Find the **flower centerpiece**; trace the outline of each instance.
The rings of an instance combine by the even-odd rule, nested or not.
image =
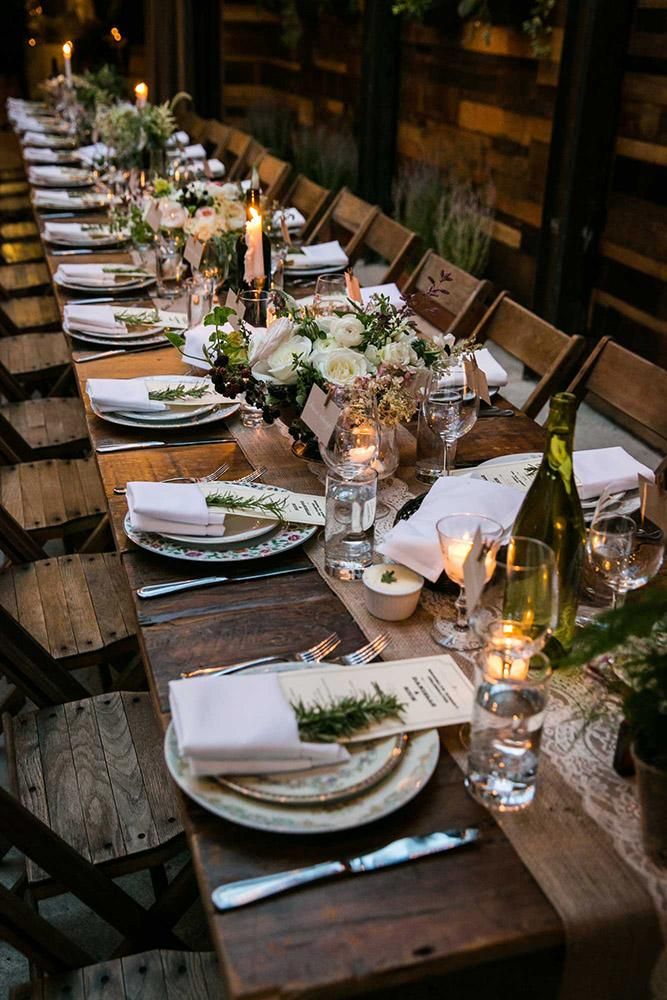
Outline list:
[[[115,104],[98,106],[95,117],[95,129],[101,140],[112,149],[117,165],[126,168],[147,166],[152,167],[156,161],[164,161],[167,143],[176,128],[176,123],[168,102],[158,105],[148,104],[142,107],[126,102],[120,102]]]

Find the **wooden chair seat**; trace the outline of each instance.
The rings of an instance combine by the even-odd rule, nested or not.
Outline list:
[[[22,460],[49,457],[71,457],[85,450],[88,440],[84,407],[78,398],[49,397],[6,404],[0,407],[0,438],[5,438]],[[21,446],[24,441],[26,448]]]
[[[186,1000],[222,1000],[225,996],[215,954],[211,952],[185,952],[157,950],[81,968],[59,975],[44,977],[16,988],[12,1000],[95,1000]]]
[[[29,196],[22,194],[16,194],[14,195],[0,195],[0,218],[5,220],[24,217],[29,215],[32,207]]]
[[[27,179],[15,178],[14,179],[0,180],[0,198],[27,194],[29,190]]]
[[[0,338],[0,364],[14,377],[22,380],[38,377],[44,373],[70,365],[70,353],[68,343],[64,334],[54,332],[52,333],[30,333]]]
[[[174,840],[183,838],[174,785],[168,776],[162,749],[163,738],[147,693],[117,691],[15,716],[7,729],[13,793],[21,804],[91,863],[102,868],[110,877],[145,867],[146,853],[171,846],[159,863],[174,852]],[[26,858],[26,872],[30,890],[35,897],[55,894],[54,880],[35,862]]]
[[[22,220],[24,221],[11,222],[0,224],[0,240],[5,241],[18,240],[22,240],[39,236],[39,230],[36,224],[30,220]]]
[[[17,238],[12,240],[8,240],[0,244],[0,255],[5,264],[11,265],[40,260],[44,259],[43,247],[40,240],[32,239],[22,239]],[[26,225],[29,223],[19,222],[11,225]]]
[[[55,660],[68,669],[99,662],[102,650],[111,658],[132,647],[136,627],[131,595],[117,552],[64,555],[11,566],[0,573],[0,606]]]
[[[10,334],[59,327],[61,322],[60,313],[56,301],[52,295],[21,297],[0,304],[0,319]]]
[[[36,262],[0,267],[0,293],[7,298],[36,291],[50,285],[50,274],[46,263]]]
[[[89,459],[52,459],[0,467],[0,503],[19,524],[40,541],[61,535],[68,529],[86,530],[88,520],[92,524],[105,514],[106,506],[104,491],[94,460]]]

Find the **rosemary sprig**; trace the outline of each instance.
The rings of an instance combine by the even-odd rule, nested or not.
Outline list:
[[[188,386],[181,384],[161,390],[149,391],[149,400],[170,401],[188,399],[201,399],[209,390],[209,385],[205,383],[199,386]]]
[[[148,276],[146,271],[142,269],[135,269],[124,267],[103,267],[102,270],[104,274],[114,274],[126,276],[135,276],[146,277]]]
[[[218,493],[206,495],[206,502],[208,506],[223,507],[230,512],[249,511],[274,515],[280,521],[284,521],[284,511],[286,503],[286,498],[278,500],[267,494],[259,495],[256,499],[252,497],[240,497],[231,493]]]
[[[343,738],[347,738],[365,729],[372,724],[388,718],[396,718],[401,721],[404,704],[399,701],[395,694],[390,694],[382,690],[377,683],[373,683],[373,693],[362,692],[356,696],[347,695],[327,702],[317,702],[307,707],[301,699],[291,705],[296,713],[300,736],[303,740],[311,742],[335,742]]]
[[[155,309],[153,310],[146,310],[138,313],[127,310],[122,310],[115,313],[115,318],[119,321],[124,323],[128,329],[131,328],[146,326],[151,326],[159,322],[159,310]]]

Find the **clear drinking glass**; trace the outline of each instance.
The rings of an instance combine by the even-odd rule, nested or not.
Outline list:
[[[225,253],[221,244],[214,240],[208,240],[204,246],[198,270],[203,277],[211,281],[215,293],[219,290],[225,281],[228,275],[229,265],[229,260]]]
[[[549,661],[543,653],[535,654],[510,671],[498,672],[495,658],[485,650],[480,655],[476,671],[476,683],[465,784],[471,796],[488,808],[502,812],[518,811],[529,806],[535,796],[540,747],[551,672]]]
[[[651,580],[660,570],[664,554],[664,532],[658,527],[647,521],[639,523],[631,516],[620,514],[602,514],[594,519],[589,531],[587,542],[587,553],[590,564],[596,575],[606,583],[612,592],[612,608],[622,606],[629,591],[639,589]]]
[[[451,377],[433,379],[422,405],[424,416],[430,429],[440,437],[443,443],[444,460],[441,475],[446,476],[450,475],[453,464],[453,445],[471,429],[476,422],[479,411],[479,396],[465,381],[462,385],[453,385]]]
[[[173,238],[162,235],[157,241],[155,249],[157,286],[159,296],[166,299],[173,299],[182,294],[185,277],[186,267],[183,258],[183,247],[180,241]]]
[[[268,292],[265,290],[255,289],[247,290],[241,290],[238,296],[239,301],[244,310],[243,317],[248,324],[256,328],[262,327],[266,327],[267,323]]]
[[[377,474],[373,468],[359,468],[355,479],[345,478],[332,469],[327,470],[326,485],[325,565],[327,575],[348,581],[361,578],[364,569],[373,563],[373,529],[375,517]]]
[[[338,311],[350,309],[350,305],[347,295],[347,288],[344,275],[326,275],[317,277],[313,306],[316,313],[323,316],[330,315]]]
[[[380,443],[380,435],[375,398],[372,392],[349,386],[338,386],[331,389],[330,401],[340,409],[340,414],[329,441],[326,445],[319,443],[320,454],[327,466],[343,478],[354,479],[361,470],[373,467],[378,458]]]
[[[206,315],[212,311],[214,289],[211,281],[195,276],[187,284],[187,307],[188,327],[191,328],[201,323]]]
[[[511,663],[515,658],[529,656],[542,648],[558,623],[558,587],[554,551],[543,542],[529,537],[513,536],[507,545],[496,553],[494,573],[470,616],[470,624],[486,648],[497,652],[497,664]]]
[[[485,551],[483,556],[486,580],[490,580],[495,568],[496,552],[504,532],[502,525],[488,517],[471,513],[449,514],[441,519],[436,524],[445,573],[461,589],[455,604],[457,615],[455,623],[438,617],[434,622],[432,636],[438,644],[451,649],[466,651],[480,648],[481,642],[469,626],[465,596],[464,563],[472,547],[477,531],[479,531]]]

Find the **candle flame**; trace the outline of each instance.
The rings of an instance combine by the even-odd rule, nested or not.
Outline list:
[[[73,43],[70,41],[66,41],[63,45],[62,49],[64,57],[67,59],[71,58],[71,56],[73,49]]]
[[[148,97],[148,87],[146,83],[140,82],[135,86],[134,90],[136,98],[143,101],[146,101]]]
[[[253,221],[259,218],[261,218],[260,214],[254,207],[250,207],[249,212],[250,216]]]

